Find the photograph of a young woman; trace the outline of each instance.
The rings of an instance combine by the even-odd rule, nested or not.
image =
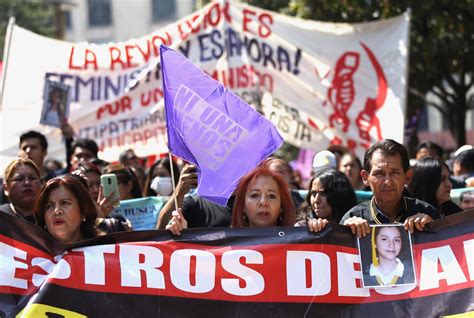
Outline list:
[[[363,272],[363,287],[386,287],[413,284],[416,283],[414,275],[413,261],[411,241],[409,234],[402,225],[378,225],[371,227],[371,235],[366,236],[366,239],[359,239],[359,249]]]
[[[68,103],[68,87],[60,84],[62,83],[57,83],[49,81],[46,85],[46,94],[47,98],[43,108],[40,124],[58,127],[62,127],[66,123],[67,119]]]

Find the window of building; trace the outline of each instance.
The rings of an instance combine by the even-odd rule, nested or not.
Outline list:
[[[152,11],[153,17],[152,15],[153,22],[159,22],[169,20],[174,20],[176,17],[176,5],[175,0],[152,0]]]
[[[111,0],[88,0],[88,6],[89,26],[93,27],[100,26],[107,26],[111,25],[112,21],[111,12]]]
[[[67,30],[71,30],[72,29],[72,25],[71,12],[69,11],[65,11],[63,12],[64,16],[65,26]]]

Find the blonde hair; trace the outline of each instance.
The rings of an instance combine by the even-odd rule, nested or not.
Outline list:
[[[41,176],[39,169],[35,163],[31,160],[27,158],[17,158],[10,162],[6,168],[4,172],[4,183],[7,184],[10,180],[11,179],[14,172],[19,166],[30,166],[38,176],[39,179]]]

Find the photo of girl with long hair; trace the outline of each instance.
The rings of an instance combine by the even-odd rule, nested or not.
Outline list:
[[[410,233],[404,229],[403,225],[379,225],[371,226],[371,235],[358,239],[359,250],[363,275],[363,287],[386,287],[415,284],[414,265],[411,238]]]
[[[45,85],[45,89],[44,102],[40,122],[40,124],[45,125],[57,127],[61,127],[67,123],[67,119],[69,111],[69,86],[58,82],[49,81],[47,80]]]

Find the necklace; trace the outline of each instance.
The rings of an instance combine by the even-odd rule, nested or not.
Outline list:
[[[375,213],[376,207],[374,197],[372,197],[370,205],[370,212],[372,217],[376,224],[382,224],[382,222],[378,219],[377,215],[376,211]],[[391,223],[399,223],[402,217],[402,214],[401,214]],[[405,212],[407,209],[407,205],[405,197],[403,197]]]

